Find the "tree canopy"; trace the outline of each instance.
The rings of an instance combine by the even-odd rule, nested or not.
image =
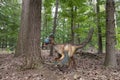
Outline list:
[[[88,31],[90,27],[94,27],[95,31],[92,40],[92,42],[88,45],[93,46],[97,49],[98,48],[98,44],[96,44],[98,40],[97,29],[97,22],[96,3],[98,2],[91,0],[59,0],[58,16],[57,21],[57,26],[56,30],[55,39],[56,43],[63,43],[70,42],[71,38],[71,15],[73,15],[73,19],[74,27],[73,31],[74,31],[75,44],[77,44],[83,40],[87,34]],[[0,25],[0,47],[5,47],[11,50],[15,48],[17,39],[18,31],[20,26],[21,10],[21,0],[0,0],[0,20],[1,18]],[[41,38],[42,42],[52,31],[53,27],[54,16],[55,10],[55,6],[56,0],[43,0],[42,11],[42,15]],[[103,44],[103,48],[105,48],[105,0],[100,0],[99,4],[100,10],[99,14],[98,15],[100,19],[99,26],[100,24],[102,37]],[[116,29],[116,47],[119,48],[120,48],[120,27],[120,19],[119,21],[120,15],[120,11],[119,7],[120,2],[117,0],[115,1],[116,5],[115,6],[116,10],[115,14],[116,18],[115,17],[116,25],[115,23]],[[73,11],[70,10],[73,8]]]

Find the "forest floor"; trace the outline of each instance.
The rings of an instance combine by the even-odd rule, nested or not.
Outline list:
[[[14,65],[16,64],[20,64],[18,58],[17,59],[13,57],[13,54],[3,53],[5,52],[0,52],[0,80],[120,80],[120,54],[118,51],[117,55],[118,67],[117,69],[111,69],[103,67],[104,59],[105,54],[101,54],[97,55],[95,53],[87,52],[81,52],[80,54],[76,54],[75,58],[76,64],[77,62],[76,70],[74,69],[69,69],[65,67],[59,67],[54,66],[54,60],[53,62],[54,57],[49,57],[49,51],[45,50],[43,50],[41,54],[42,54],[43,59],[45,60],[46,64],[43,64],[40,69],[34,69],[22,71],[17,69],[18,68]]]

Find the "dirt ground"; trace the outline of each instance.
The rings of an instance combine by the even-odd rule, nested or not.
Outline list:
[[[54,57],[49,57],[49,51],[45,50],[43,50],[42,53],[43,59],[44,59],[46,64],[43,64],[40,69],[36,69],[21,71],[14,65],[17,64],[21,64],[18,59],[13,57],[13,54],[4,54],[2,51],[0,54],[0,80],[120,80],[120,53],[117,54],[118,68],[116,69],[110,69],[103,67],[104,59],[105,54],[101,54],[96,56],[97,55],[93,53],[83,52],[75,55],[75,60],[77,64],[77,69],[69,69],[63,66],[64,67],[56,66],[54,64],[54,60],[53,62]]]

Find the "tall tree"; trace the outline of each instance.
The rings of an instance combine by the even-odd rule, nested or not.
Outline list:
[[[54,17],[53,28],[53,32],[52,30],[53,34],[55,34],[57,25],[57,20],[58,10],[59,0],[56,0],[56,5]]]
[[[105,66],[113,67],[113,68],[117,67],[116,55],[115,48],[115,22],[114,18],[115,6],[114,0],[106,0],[106,53],[105,62]]]
[[[57,20],[58,10],[59,0],[56,0],[56,5],[55,12],[53,25],[53,29],[52,33],[55,35],[57,24]],[[54,55],[53,54],[53,46],[51,46],[50,52],[50,56]]]
[[[97,14],[97,22],[98,34],[98,53],[102,53],[103,50],[102,45],[102,35],[100,23],[100,14],[99,16],[100,11],[100,7],[99,6],[100,0],[97,0],[96,10]]]
[[[74,6],[72,4],[71,11],[71,43],[75,44],[74,43],[74,26],[75,28],[74,21]]]
[[[41,60],[40,47],[40,35],[41,19],[41,6],[42,0],[23,0],[22,7],[22,11],[21,24],[18,40],[17,47],[15,55],[17,56],[20,55],[18,56],[23,56],[25,61],[24,62],[23,68],[34,68],[38,67],[41,63],[40,64]]]

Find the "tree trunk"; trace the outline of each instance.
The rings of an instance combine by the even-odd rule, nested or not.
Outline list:
[[[39,67],[39,64],[40,66],[42,59],[41,61],[40,45],[40,31],[41,27],[40,29],[41,25],[41,6],[42,0],[23,0],[22,9],[22,13],[21,24],[20,31],[18,39],[17,49],[16,50],[16,54],[14,55],[19,56],[17,55],[22,56],[23,56],[25,61],[24,60],[24,65],[22,67],[26,69],[27,68],[34,68]]]
[[[25,42],[24,41],[26,37],[27,27],[25,27],[29,25],[27,24],[28,22],[28,17],[29,9],[28,11],[29,4],[26,3],[29,1],[25,0],[27,1],[22,1],[22,9],[21,20],[21,24],[19,33],[18,37],[17,46],[15,51],[15,55],[13,56],[17,57],[26,52],[23,51],[25,50],[24,47]],[[26,23],[26,24],[25,25],[25,23]]]
[[[100,23],[100,18],[99,13],[100,13],[99,0],[97,0],[97,5],[96,6],[97,10],[96,8],[97,14],[97,22],[98,34],[98,53],[102,53],[103,49],[102,44],[102,35]]]
[[[115,22],[114,18],[115,6],[114,0],[107,0],[106,3],[106,53],[105,62],[105,66],[108,66],[113,68],[117,67],[116,55],[115,46]]]
[[[46,14],[45,21],[45,29],[46,27],[45,31],[48,35],[48,23],[47,16]],[[46,34],[45,39],[47,36]]]
[[[63,24],[63,32],[65,29],[65,19],[64,17]],[[65,35],[62,35],[62,41],[63,39],[62,43],[66,42],[65,41]]]
[[[80,37],[79,34],[77,38],[78,44],[80,44],[81,40],[80,42]],[[78,28],[80,28],[80,24],[78,23],[77,27],[78,25]]]
[[[56,6],[54,18],[53,27],[53,32],[52,30],[53,34],[55,34],[57,25],[57,20],[58,10],[59,0],[56,0]]]
[[[43,24],[42,31],[43,32],[47,34],[48,34],[48,28],[47,24],[48,26],[47,20],[47,16],[45,12],[44,15],[42,16],[44,16],[43,20]],[[41,42],[44,42],[44,40],[47,36],[48,35],[43,35],[43,40],[42,38],[43,41]]]
[[[55,12],[53,25],[53,29],[52,33],[55,35],[57,24],[57,18],[58,10],[59,0],[56,0],[56,7]],[[50,52],[50,56],[53,56],[53,45],[51,45]]]
[[[71,7],[71,43],[74,44],[74,16],[73,11],[74,13],[74,7]]]

